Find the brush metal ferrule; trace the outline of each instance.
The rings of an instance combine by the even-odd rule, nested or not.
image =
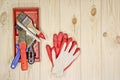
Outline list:
[[[31,21],[29,17],[26,17],[22,22],[23,25],[26,26],[29,24],[30,24]]]

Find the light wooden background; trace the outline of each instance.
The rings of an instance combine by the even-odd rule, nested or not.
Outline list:
[[[120,0],[0,0],[0,80],[120,80]],[[25,72],[22,72],[21,69],[20,64],[18,65],[16,69],[12,70],[10,67],[11,62],[13,58],[13,29],[12,8],[14,8],[15,7],[39,7],[40,9],[40,23],[41,29],[45,34],[47,36],[47,40],[45,41],[41,41],[41,62],[37,63],[33,65],[29,65],[29,70]],[[78,58],[72,65],[65,73],[63,77],[57,78],[55,76],[51,75],[51,64],[48,58],[47,53],[45,48],[46,44],[48,44],[52,45],[52,37],[54,33],[59,33],[57,32],[62,31],[67,33],[74,38],[78,42],[78,46],[81,47],[81,54]],[[75,17],[77,18],[77,23],[74,25],[71,20]]]

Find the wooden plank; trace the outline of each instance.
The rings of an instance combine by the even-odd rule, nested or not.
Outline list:
[[[118,0],[101,0],[95,0],[62,0],[32,0],[26,1],[28,0],[12,0],[11,2],[8,0],[0,0],[0,37],[1,35],[0,44],[3,46],[0,46],[0,54],[1,52],[0,61],[0,66],[1,64],[0,73],[0,80],[120,80],[120,58],[119,60],[120,54],[119,55],[120,50],[120,26],[120,5],[119,7],[120,1]],[[47,40],[41,42],[41,62],[30,65],[28,71],[23,72],[22,70],[21,72],[21,67],[20,63],[14,71],[10,67],[13,57],[13,36],[12,8],[14,7],[39,7],[40,9],[40,22],[41,30],[45,33]],[[78,46],[81,47],[81,52],[82,52],[78,59],[75,61],[65,73],[63,77],[57,78],[53,75],[51,73],[51,68],[52,66],[48,58],[48,56],[45,48],[46,44],[48,44],[52,45],[53,42],[52,39],[54,33],[59,33],[57,32],[62,31],[67,33],[72,37],[78,42]],[[72,19],[76,16],[77,22],[75,25],[72,23]]]
[[[80,45],[81,41],[81,31],[80,33],[81,29],[81,24],[80,26],[81,22],[81,20],[80,16],[81,18],[80,13],[81,15],[80,11],[81,12],[80,8],[81,4],[80,6],[80,0],[60,0],[60,31],[61,31],[68,34],[70,36],[68,37],[73,37],[73,40],[76,40],[78,44],[78,47],[80,47],[81,43]],[[70,67],[66,70],[64,74],[61,78],[61,80],[80,80],[81,72],[81,62],[80,58],[81,60],[81,54]],[[75,17],[76,19],[76,24],[72,24],[74,23],[72,22]]]
[[[82,51],[81,56],[81,80],[101,80],[101,0],[81,0],[81,47]]]
[[[120,80],[120,7],[119,3],[120,5],[120,0],[102,0],[102,35],[103,33],[102,42],[102,80]]]
[[[10,15],[9,15],[8,19],[12,19],[10,20],[9,21],[8,27],[9,26],[11,26],[9,31],[10,31],[11,36],[10,34],[11,38],[9,38],[11,42],[10,43],[9,49],[11,49],[8,51],[11,51],[11,54],[9,55],[10,59],[9,67],[10,67],[10,63],[11,64],[14,57],[14,49],[13,45],[14,47],[13,43],[14,45],[13,38],[14,40],[13,36],[14,32],[13,34],[13,26],[14,28],[13,23],[13,9],[14,7],[18,7],[18,1],[14,0],[15,1],[11,2],[8,0],[9,7],[10,8],[6,10],[8,10]],[[19,74],[20,72],[21,67],[19,63],[15,69],[8,68],[10,69],[9,72],[9,79],[14,80],[19,80],[20,78]]]
[[[60,21],[59,23],[60,18],[59,13],[60,15],[59,9],[60,11],[59,4],[59,0],[45,0],[47,1],[43,0],[40,0],[41,16],[41,28],[42,30],[45,34],[47,39],[45,40],[47,41],[42,41],[42,42],[41,46],[42,44],[41,51],[42,49],[41,58],[41,71],[40,76],[41,74],[41,80],[59,80],[59,77],[58,79],[53,75],[51,73],[52,66],[47,54],[46,50],[45,46],[46,48],[46,44],[48,44],[52,46],[53,44],[53,35],[54,33],[58,33],[59,31]]]
[[[39,0],[28,0],[30,1],[26,0],[17,0],[19,1],[19,5],[18,3],[19,7],[39,7]]]
[[[3,6],[6,1],[7,0],[0,0],[0,10],[2,10]]]
[[[19,68],[18,68],[19,66],[14,70],[11,69],[10,66],[11,63],[14,55],[13,50],[13,24],[12,19],[13,17],[12,12],[13,14],[12,9],[15,5],[16,6],[14,3],[18,4],[16,3],[19,3],[15,0],[13,0],[13,4],[8,0],[0,0],[3,2],[0,2],[1,3],[0,8],[0,37],[1,35],[0,44],[3,46],[0,46],[0,52],[2,53],[0,57],[0,63],[1,67],[0,71],[1,69],[0,76],[0,80],[4,79],[5,80],[9,80],[7,79],[12,80],[19,80]]]

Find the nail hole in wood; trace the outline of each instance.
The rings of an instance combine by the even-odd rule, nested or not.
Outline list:
[[[104,37],[107,37],[108,35],[107,31],[106,33],[105,31],[103,34]]]
[[[116,36],[116,40],[119,45],[120,43],[120,36]]]
[[[96,15],[96,11],[97,11],[95,7],[94,6],[91,10],[91,15],[94,16]]]

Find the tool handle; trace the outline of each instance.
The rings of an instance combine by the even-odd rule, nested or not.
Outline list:
[[[32,52],[28,52],[28,60],[29,64],[33,64],[34,62],[34,53]]]
[[[34,33],[35,31],[38,36],[40,32],[40,31],[34,27],[33,23],[32,22],[27,26],[30,28],[34,30]]]
[[[34,54],[33,45],[32,43],[32,47],[31,45],[28,52],[28,62],[29,64],[33,64],[34,62],[34,56],[35,58]]]
[[[37,34],[39,38],[45,39],[45,37],[42,32],[35,28],[32,22],[27,26],[32,29],[33,29],[34,33],[35,31],[36,33]]]
[[[38,37],[44,39],[45,40],[46,39],[43,33],[41,31],[38,35]]]
[[[21,57],[21,69],[24,71],[28,69],[28,66],[26,53],[26,43],[24,42],[22,42],[18,45],[20,45]]]
[[[11,64],[11,68],[14,69],[15,69],[19,61],[20,55],[20,49],[18,44],[16,44],[17,51],[16,55]]]

